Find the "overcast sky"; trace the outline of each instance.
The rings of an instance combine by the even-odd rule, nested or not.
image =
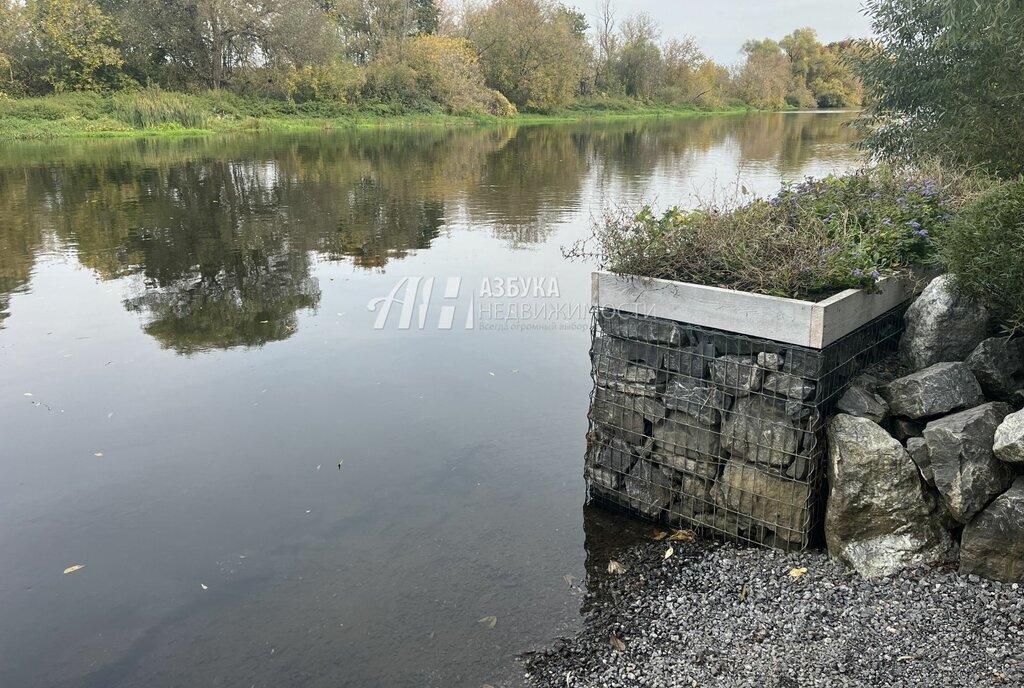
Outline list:
[[[705,53],[720,63],[728,65],[739,60],[739,51],[744,41],[750,38],[781,38],[796,28],[808,26],[817,30],[821,41],[825,43],[850,37],[867,37],[870,33],[869,21],[860,11],[861,0],[612,0],[618,20],[634,12],[647,11],[659,21],[665,39],[688,34],[693,35]],[[587,14],[592,27],[595,23],[597,0],[577,0],[568,2]]]

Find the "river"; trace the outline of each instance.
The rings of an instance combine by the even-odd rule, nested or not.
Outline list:
[[[590,386],[589,265],[563,260],[561,248],[588,234],[592,220],[612,205],[648,200],[669,206],[729,185],[767,194],[781,181],[856,167],[848,114],[786,113],[495,128],[371,130],[313,135],[24,143],[0,146],[0,687],[392,687],[514,685],[515,654],[578,629],[585,580],[608,561],[603,549],[626,524],[584,507],[583,457]]]

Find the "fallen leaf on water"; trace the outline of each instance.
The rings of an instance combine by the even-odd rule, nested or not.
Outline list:
[[[208,586],[205,584],[201,583],[201,589],[205,591],[206,590],[208,590]]]
[[[664,555],[664,559],[666,560],[671,557],[673,556],[674,552],[673,546],[669,546]]]
[[[28,397],[32,397],[33,395],[32,393],[28,392],[27,392],[23,394],[23,396]]]
[[[479,623],[483,625],[492,630],[496,625],[497,621],[497,616],[485,616],[478,620],[478,624]]]
[[[84,565],[77,564],[67,568],[62,572],[65,574],[70,574],[78,571],[83,569]]]
[[[660,541],[664,539],[667,535],[667,533],[663,531],[658,530],[653,533],[652,538],[655,541]]]
[[[575,579],[570,575],[566,574],[563,578],[569,587],[573,586],[575,582]]]
[[[495,373],[493,372],[489,372],[489,375],[493,377],[494,375],[495,377]]]
[[[623,652],[626,650],[626,646],[625,642],[613,634],[609,639],[610,644],[616,651]]]
[[[790,574],[789,574],[792,578],[797,579],[808,573],[808,569],[805,567],[795,568],[791,569]]]
[[[96,457],[102,457],[104,456],[103,452],[95,452],[94,455]]]
[[[625,573],[627,569],[624,565],[619,562],[614,560],[610,560],[607,569],[609,574],[620,574]]]
[[[667,539],[670,541],[679,541],[690,542],[694,540],[696,535],[693,531],[687,530],[677,530]]]

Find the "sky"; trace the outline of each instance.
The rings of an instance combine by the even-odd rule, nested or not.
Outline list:
[[[740,60],[739,52],[744,41],[750,38],[780,38],[797,28],[808,26],[817,30],[821,41],[825,43],[851,37],[866,37],[870,35],[869,21],[860,11],[862,0],[613,0],[616,16],[620,20],[635,12],[646,11],[660,23],[665,39],[689,34],[695,36],[701,49],[717,62],[728,65]],[[598,0],[577,0],[568,2],[587,14],[594,26]]]

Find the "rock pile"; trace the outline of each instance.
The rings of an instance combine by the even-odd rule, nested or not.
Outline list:
[[[828,365],[822,352],[796,348],[621,312],[604,312],[598,319],[602,334],[594,340],[592,355],[596,386],[590,411],[592,429],[589,437],[586,472],[592,495],[617,503],[644,517],[786,549],[805,548],[816,525],[825,445],[818,390]]]
[[[1018,410],[1024,402],[1024,351],[1019,340],[990,336],[988,316],[980,306],[955,291],[948,276],[934,280],[907,312],[901,355],[914,372],[885,384],[870,376],[853,385],[837,404],[840,414],[829,423],[829,495],[826,513],[826,537],[830,553],[866,576],[886,575],[905,567],[955,559],[958,540],[961,571],[1008,582],[1024,582],[1024,411]]]

